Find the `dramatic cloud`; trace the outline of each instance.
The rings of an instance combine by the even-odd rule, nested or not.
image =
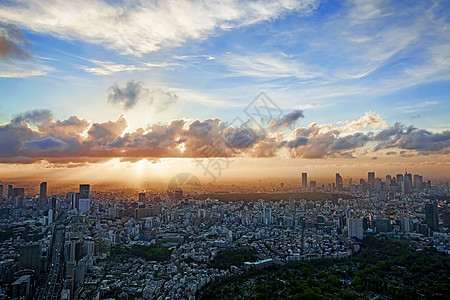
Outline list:
[[[0,59],[6,59],[10,58],[19,59],[30,59],[30,54],[24,48],[30,47],[30,44],[25,38],[22,32],[16,26],[9,24],[5,24],[0,22]]]
[[[178,100],[178,96],[173,92],[164,90],[160,88],[150,89],[145,88],[142,82],[130,81],[123,87],[119,87],[116,83],[109,88],[108,102],[113,104],[120,105],[126,110],[133,108],[139,101],[143,101],[147,100],[149,105],[154,105],[157,112],[161,111],[165,109],[169,106],[174,103]]]
[[[64,39],[77,39],[96,44],[101,44],[125,54],[140,55],[158,50],[162,47],[173,46],[178,46],[190,39],[201,40],[206,38],[217,30],[225,30],[253,24],[264,21],[275,19],[289,12],[297,12],[308,13],[314,9],[316,5],[314,0],[272,2],[263,0],[246,2],[234,1],[138,1],[113,3],[101,0],[76,2],[51,0],[44,3],[38,0],[19,1],[15,3],[7,3],[0,6],[0,15],[2,19],[40,33],[50,34]]]
[[[296,110],[284,115],[279,119],[271,123],[268,127],[270,129],[277,129],[288,128],[294,125],[296,121],[300,118],[304,118],[304,115],[302,110]]]
[[[143,97],[148,94],[148,90],[143,87],[143,83],[141,82],[130,81],[122,88],[116,84],[112,85],[109,89],[108,102],[116,104],[122,104],[124,109],[129,109],[134,107],[139,99],[139,98]]]
[[[228,125],[219,119],[196,120],[189,122],[185,120],[174,120],[167,124],[152,124],[127,133],[127,121],[123,115],[114,121],[92,123],[77,116],[72,116],[65,120],[54,120],[50,110],[34,110],[15,116],[11,122],[0,126],[0,163],[31,163],[42,160],[59,164],[103,161],[109,158],[119,158],[126,161],[172,157],[201,158],[212,157],[231,157],[241,155],[249,157],[272,157],[283,153],[282,149],[295,158],[325,158],[329,157],[356,158],[362,153],[368,157],[379,157],[374,153],[382,149],[393,148],[400,149],[399,156],[406,156],[435,153],[443,154],[450,149],[450,132],[434,133],[425,130],[408,127],[398,123],[377,133],[369,132],[349,132],[349,124],[356,124],[358,121],[336,124],[326,124],[312,123],[307,127],[296,128],[287,139],[281,131],[269,133],[252,129],[249,121],[234,125]],[[285,120],[293,120],[296,116],[289,116]],[[389,150],[386,155],[396,155]],[[289,122],[279,122],[280,126]]]

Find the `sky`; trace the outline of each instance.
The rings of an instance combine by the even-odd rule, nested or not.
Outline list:
[[[345,178],[366,176],[368,171],[376,171],[377,176],[408,172],[423,174],[430,179],[448,178],[450,167],[450,8],[447,1],[199,1],[121,1],[5,0],[0,2],[0,178],[30,178],[48,180],[167,180],[183,172],[195,174],[203,183],[244,178],[300,177],[300,172],[307,172],[313,176],[333,178],[337,171]]]

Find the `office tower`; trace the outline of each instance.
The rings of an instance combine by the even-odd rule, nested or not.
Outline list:
[[[355,218],[351,217],[353,218],[347,218],[348,237],[355,237],[361,240],[363,239],[363,219],[361,218]]]
[[[432,187],[431,180],[427,180],[426,185],[426,189],[431,190]]]
[[[392,181],[391,175],[386,175],[386,182],[385,180],[386,188],[388,188],[391,184],[391,179]]]
[[[90,209],[90,200],[88,199],[79,199],[79,205],[78,210],[82,212],[88,212]]]
[[[368,182],[371,188],[374,188],[375,178],[375,173],[373,172],[368,172]]]
[[[336,173],[335,177],[336,185],[336,189],[339,191],[343,190],[343,185],[342,178],[339,173]]]
[[[79,189],[80,195],[80,199],[85,199],[90,198],[90,185],[88,184],[80,184]]]
[[[47,205],[47,182],[42,182],[40,185],[40,192],[39,203],[40,207],[46,207]]]
[[[88,184],[81,184],[79,187],[80,191],[79,194],[78,207],[79,211],[86,212],[88,212],[90,209],[90,185]]]
[[[264,207],[264,224],[266,225],[271,224],[271,208],[267,207]]]
[[[438,222],[437,203],[435,202],[431,202],[433,203],[427,203],[425,206],[425,217],[426,223],[431,230],[434,231],[438,231]]]
[[[312,190],[316,189],[317,183],[316,185],[316,181],[310,181],[310,187]]]
[[[423,177],[421,175],[415,174],[413,177],[413,185],[414,189],[418,190],[422,189],[422,185]]]
[[[307,189],[307,173],[302,173],[302,189],[305,190]]]
[[[404,193],[408,194],[411,193],[412,189],[412,182],[413,184],[412,178],[412,174],[408,174],[406,171],[403,179],[404,185]]]
[[[3,190],[4,186],[2,185],[0,185],[0,200],[3,196]]]
[[[51,209],[53,209],[53,211],[56,211],[57,198],[54,194],[54,196],[52,196],[51,201]]]
[[[54,220],[53,212],[55,212],[51,209],[49,209],[48,214],[48,224],[52,224]]]
[[[78,209],[78,201],[76,201],[80,198],[77,199],[77,193],[79,196],[79,193],[69,192],[67,195],[67,199],[71,204],[71,208],[74,209]]]
[[[382,182],[381,178],[376,178],[374,182],[374,188],[376,192],[380,192],[382,189]]]
[[[144,193],[139,193],[138,196],[138,202],[143,203],[146,201],[146,194]]]
[[[36,275],[39,276],[40,274],[41,268],[40,270],[41,262],[41,245],[38,243],[31,243],[29,244],[22,244],[20,247],[20,265],[21,269],[30,269],[34,270]]]
[[[21,208],[23,204],[23,202],[25,198],[24,188],[13,188],[12,192],[12,196],[14,200],[14,204],[15,208]]]
[[[9,184],[11,185],[8,185],[8,196],[7,194],[8,198],[10,197],[13,197],[13,185]]]
[[[403,178],[403,174],[397,174],[396,177],[397,183],[399,186],[401,181],[402,183],[404,179]]]
[[[290,210],[294,210],[295,206],[294,207],[295,203],[295,199],[294,197],[290,197],[289,200],[289,208]]]

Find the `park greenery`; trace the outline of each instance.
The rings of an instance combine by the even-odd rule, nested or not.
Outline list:
[[[321,260],[288,264],[283,266],[273,265],[267,269],[254,271],[226,278],[210,284],[202,294],[202,299],[370,299],[378,297],[382,299],[445,299],[450,293],[450,259],[448,255],[437,252],[432,248],[417,251],[409,248],[409,243],[405,241],[391,240],[383,240],[370,236],[364,239],[362,245],[362,252],[350,259],[330,260]]]
[[[217,254],[211,262],[209,267],[220,269],[229,269],[229,267],[233,265],[236,266],[242,266],[246,262],[253,262],[258,260],[257,253],[251,248],[240,248],[234,249],[230,248],[226,248],[218,252]]]
[[[121,258],[138,257],[150,261],[156,261],[160,262],[169,260],[171,255],[170,250],[162,245],[162,243],[156,243],[158,244],[148,246],[138,245],[132,245],[131,247],[127,247],[115,246],[111,248],[111,255],[116,258]]]

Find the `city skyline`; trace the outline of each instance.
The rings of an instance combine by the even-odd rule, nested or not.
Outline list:
[[[300,171],[318,178],[332,178],[338,172],[344,180],[361,178],[366,170],[393,175],[406,170],[433,180],[449,180],[450,116],[450,59],[449,9],[444,1],[424,1],[413,3],[382,1],[284,1],[280,2],[252,1],[245,5],[236,1],[129,2],[100,0],[78,3],[54,1],[19,0],[0,3],[0,179],[10,180],[83,181],[86,177],[96,182],[108,181],[143,182],[154,180],[164,182],[181,173],[191,173],[204,183],[226,182],[232,180],[267,178],[297,178]]]

